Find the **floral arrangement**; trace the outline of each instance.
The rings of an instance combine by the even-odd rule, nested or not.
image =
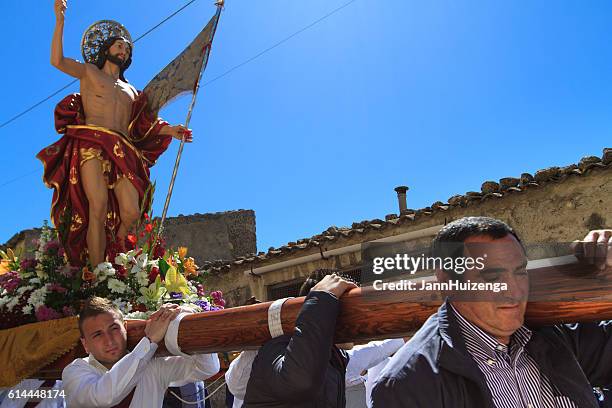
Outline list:
[[[124,248],[114,243],[107,251],[107,261],[94,267],[75,268],[68,264],[56,231],[50,228],[45,221],[33,257],[26,257],[9,250],[0,252],[0,330],[32,322],[56,319],[77,314],[82,301],[93,295],[109,298],[129,318],[146,318],[163,303],[171,302],[190,306],[200,311],[211,311],[223,309],[226,304],[221,291],[213,291],[207,294],[204,289],[205,272],[199,271],[194,259],[187,256],[188,248],[180,247],[176,250],[166,249],[163,240],[157,238],[158,227],[148,214],[144,214],[144,223],[137,228],[140,232],[128,235]]]

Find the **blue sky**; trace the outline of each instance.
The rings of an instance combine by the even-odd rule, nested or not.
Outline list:
[[[458,193],[479,189],[482,182],[551,166],[572,164],[587,154],[601,156],[602,148],[612,146],[612,50],[611,1],[476,1],[356,0],[348,6],[290,40],[201,89],[191,123],[195,142],[185,150],[168,215],[214,212],[243,208],[256,210],[259,251],[320,232],[331,225],[345,225],[398,211],[394,186],[409,185],[408,207],[420,208]],[[0,3],[2,16],[4,98],[0,101],[0,123],[68,83],[70,78],[49,65],[49,50],[54,23],[53,0],[25,0]],[[0,243],[20,230],[37,226],[48,218],[52,192],[41,183],[42,165],[33,157],[40,149],[56,140],[52,111],[62,95],[79,90],[76,85],[0,130],[4,145],[0,169],[3,198],[0,204]],[[216,77],[347,2],[343,0],[227,0],[203,82]],[[134,39],[187,2],[171,0],[87,1],[69,0],[64,39],[64,55],[80,58],[80,41],[83,30],[96,19],[115,19],[125,24]],[[211,0],[199,0],[137,43],[127,77],[139,90],[188,44],[216,10]],[[177,150],[175,142],[151,172],[158,185],[155,212],[160,214]],[[161,112],[169,122],[183,122],[189,98],[185,97]]]

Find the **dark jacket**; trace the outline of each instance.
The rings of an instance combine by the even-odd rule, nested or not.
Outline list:
[[[336,348],[333,343],[336,321],[339,310],[339,300],[329,293],[314,291],[308,295],[297,318],[295,331],[292,336],[286,335],[275,338],[265,343],[254,360],[245,396],[244,408],[268,407],[315,408],[345,408],[345,374],[348,357],[346,353]]]
[[[405,346],[395,355],[381,374],[372,393],[373,408],[495,408],[484,376],[468,353],[455,317],[445,302]],[[591,386],[610,384],[612,377],[612,325],[605,323],[557,326],[535,329],[526,347],[527,352],[534,358],[540,369],[563,394],[571,399],[581,408],[598,408]]]

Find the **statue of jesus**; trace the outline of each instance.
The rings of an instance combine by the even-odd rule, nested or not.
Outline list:
[[[147,96],[135,89],[123,76],[132,61],[133,45],[130,35],[122,25],[105,19],[91,26],[84,35],[82,43],[84,63],[63,56],[63,30],[67,0],[56,0],[54,5],[56,21],[51,50],[51,65],[80,80],[80,94],[68,95],[55,108],[55,125],[58,133],[63,134],[60,140],[42,150],[37,156],[44,164],[44,180],[47,186],[54,189],[51,218],[58,231],[71,265],[83,266],[89,261],[92,268],[105,261],[108,244],[114,239],[122,246],[126,236],[151,204],[149,170],[174,138],[192,142],[192,131],[181,125],[171,126],[147,109]]]

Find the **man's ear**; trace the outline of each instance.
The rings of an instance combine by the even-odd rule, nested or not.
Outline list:
[[[85,349],[86,353],[90,354],[89,353],[89,351],[84,337],[80,337],[80,339],[84,349]]]

